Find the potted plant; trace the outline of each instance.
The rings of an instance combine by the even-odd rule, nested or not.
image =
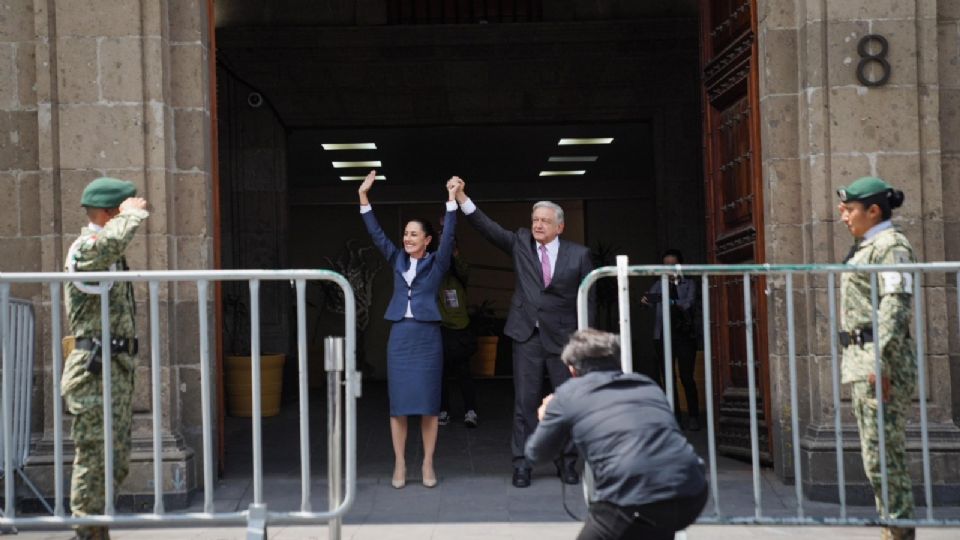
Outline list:
[[[373,368],[365,361],[364,348],[364,335],[370,323],[370,310],[373,300],[374,279],[384,265],[373,245],[361,245],[357,239],[349,239],[345,244],[344,248],[334,260],[325,256],[329,269],[341,274],[346,278],[354,292],[356,309],[356,349],[357,361],[361,371],[369,373]],[[323,282],[324,295],[323,308],[332,313],[343,316],[345,309],[343,290],[337,285],[330,282]]]
[[[475,375],[483,377],[491,377],[495,374],[496,366],[497,350],[499,339],[497,332],[497,319],[492,300],[485,300],[481,303],[469,307],[471,323],[477,335],[477,350],[471,359],[471,370]]]
[[[224,359],[225,387],[229,414],[238,417],[252,417],[252,357],[250,353],[249,312],[242,291],[242,283],[225,284],[224,307],[224,321],[231,353],[226,354]],[[282,379],[285,354],[261,354],[260,370],[261,388],[261,417],[274,416],[279,413],[282,394]]]

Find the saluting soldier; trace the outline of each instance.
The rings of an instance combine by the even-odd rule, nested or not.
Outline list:
[[[914,341],[910,333],[912,285],[912,274],[892,271],[879,273],[877,284],[879,303],[877,335],[873,331],[870,274],[865,272],[843,273],[841,280],[842,331],[839,339],[843,348],[842,382],[852,384],[852,405],[858,424],[865,472],[874,490],[878,510],[883,516],[882,486],[877,419],[875,347],[880,349],[882,390],[888,483],[889,517],[907,520],[913,516],[914,503],[905,447],[905,429],[911,400],[916,384],[916,361]],[[916,260],[910,242],[891,221],[892,209],[900,207],[904,200],[904,192],[894,189],[879,177],[863,177],[838,191],[840,217],[856,240],[844,263],[857,265],[912,263]],[[882,529],[883,539],[914,539],[914,528],[890,527]]]
[[[137,349],[133,287],[131,282],[106,283],[74,281],[65,284],[65,304],[74,345],[65,362],[61,391],[69,412],[75,416],[71,434],[76,446],[71,481],[70,505],[74,516],[100,515],[105,509],[104,434],[102,392],[102,350],[110,345],[112,383],[114,490],[120,485],[129,471],[135,357]],[[131,182],[110,178],[98,178],[90,183],[82,192],[81,203],[90,221],[68,251],[65,266],[66,272],[113,271],[129,270],[124,254],[141,222],[149,216],[146,200],[136,197],[136,188]],[[103,285],[109,288],[110,328],[111,344],[101,343],[101,293]],[[77,539],[109,539],[107,526],[80,526],[76,530]]]

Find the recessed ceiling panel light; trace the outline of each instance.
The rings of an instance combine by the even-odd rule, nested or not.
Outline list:
[[[361,176],[358,175],[354,176],[340,176],[341,181],[360,181],[364,180],[367,176]],[[374,180],[386,180],[386,177],[383,175],[376,175]]]
[[[551,156],[547,161],[554,163],[584,162],[594,162],[598,160],[598,156]]]
[[[546,176],[565,176],[584,175],[586,172],[586,170],[555,170],[553,171],[540,171],[539,176],[543,177]]]
[[[321,145],[324,149],[329,151],[334,150],[376,150],[377,148],[376,143],[325,143]]]
[[[613,142],[614,138],[561,138],[558,144],[559,146],[572,145],[587,145],[610,144]]]
[[[377,167],[382,167],[382,162],[378,160],[373,160],[371,161],[336,161],[332,162],[334,168],[354,168]]]

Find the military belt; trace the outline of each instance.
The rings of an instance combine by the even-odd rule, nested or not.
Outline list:
[[[89,372],[95,375],[99,375],[102,371],[101,342],[99,339],[82,337],[75,340],[75,349],[86,350],[91,352],[84,367]],[[135,355],[138,351],[138,342],[137,338],[111,338],[111,354],[122,354]]]
[[[838,334],[840,345],[844,348],[854,345],[857,345],[863,348],[864,344],[873,342],[873,338],[872,329],[868,328],[864,328],[862,329],[856,329],[850,332],[842,331]]]
[[[136,355],[139,349],[138,338],[111,338],[111,354],[121,354]],[[95,338],[90,338],[82,337],[76,339],[75,348],[92,351],[99,351],[102,347],[100,340]]]

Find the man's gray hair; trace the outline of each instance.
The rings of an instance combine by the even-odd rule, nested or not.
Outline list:
[[[588,328],[574,333],[570,338],[561,355],[561,359],[564,364],[573,368],[577,374],[581,375],[592,371],[621,369],[619,336],[608,332]]]
[[[538,201],[533,206],[532,211],[535,211],[540,208],[548,208],[554,210],[558,224],[564,223],[564,212],[562,208],[554,202],[550,201]]]

